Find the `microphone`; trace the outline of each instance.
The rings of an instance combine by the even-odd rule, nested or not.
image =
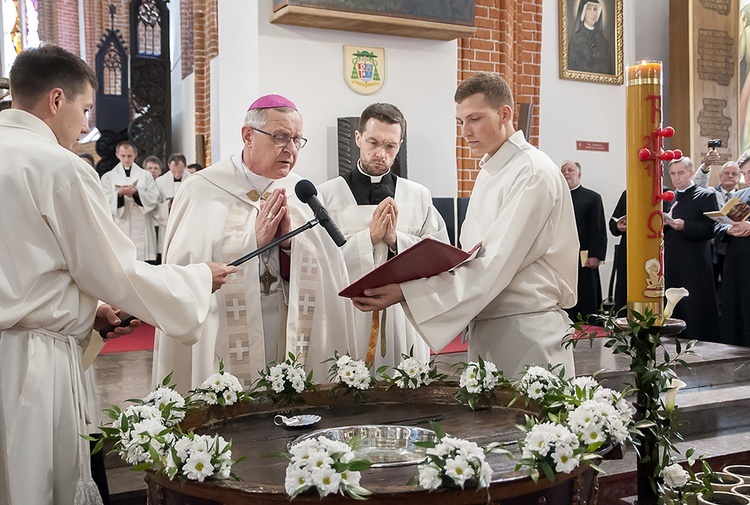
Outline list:
[[[307,204],[312,210],[319,222],[326,230],[332,239],[339,248],[346,243],[346,239],[340,231],[335,223],[331,218],[327,210],[322,204],[317,197],[318,192],[311,180],[303,179],[298,182],[295,187],[295,191],[296,195],[302,202]]]

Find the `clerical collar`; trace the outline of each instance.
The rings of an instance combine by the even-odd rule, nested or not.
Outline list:
[[[573,191],[579,189],[581,186],[581,184],[580,184],[575,187],[570,189],[570,191]]]
[[[251,186],[260,193],[264,193],[275,180],[257,174],[253,172],[247,167],[242,158],[242,151],[233,157],[233,161],[236,169],[239,169]]]
[[[365,176],[369,178],[372,184],[377,184],[382,182],[383,177],[390,173],[390,168],[384,173],[380,175],[376,176],[368,174],[362,170],[361,165],[361,160],[357,160],[357,168],[360,173]]]
[[[689,190],[694,187],[695,187],[695,183],[694,182],[690,182],[692,183],[686,188],[682,190],[677,190],[678,193],[683,193]]]
[[[126,177],[130,177],[132,168],[132,164],[131,167],[127,167],[127,168],[123,166],[123,168],[125,172]]]

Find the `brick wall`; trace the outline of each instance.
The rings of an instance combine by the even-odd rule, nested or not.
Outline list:
[[[183,80],[194,71],[194,54],[193,41],[194,37],[193,8],[193,0],[181,0],[180,5],[180,17],[181,49],[180,53],[181,59],[181,73]]]
[[[538,144],[539,126],[539,94],[541,63],[541,42],[542,0],[476,0],[475,23],[477,30],[474,36],[458,39],[458,70],[457,75],[459,83],[478,72],[499,72],[509,84],[514,96],[517,114],[521,103],[533,104],[532,126],[529,137],[532,144]],[[469,197],[479,170],[478,159],[473,157],[457,131],[457,146],[456,150],[458,187],[458,197]]]
[[[210,60],[218,54],[218,7],[217,0],[194,0],[193,5],[194,34],[193,45],[195,80],[195,132],[197,136],[202,136],[205,150],[204,165],[211,165],[211,125],[210,120],[211,114],[210,99],[211,93]],[[199,145],[196,150],[201,150]]]

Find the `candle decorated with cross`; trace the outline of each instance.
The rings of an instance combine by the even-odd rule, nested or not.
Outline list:
[[[662,211],[662,202],[674,200],[673,191],[663,191],[663,162],[681,158],[683,153],[679,150],[664,150],[663,140],[674,135],[673,127],[662,128],[661,98],[662,94],[662,63],[654,61],[644,61],[628,67],[627,78],[627,277],[627,297],[629,314],[633,311],[643,314],[648,309],[659,317],[663,312],[664,284],[663,237],[664,218]]]

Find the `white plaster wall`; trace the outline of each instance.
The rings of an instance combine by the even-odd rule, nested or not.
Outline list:
[[[434,196],[455,196],[457,188],[455,166],[455,123],[452,97],[456,84],[456,41],[436,41],[269,24],[271,2],[249,2],[245,0],[223,0],[219,4],[219,56],[212,61],[212,93],[213,161],[229,156],[241,148],[240,129],[248,105],[260,94],[281,93],[296,103],[304,118],[304,134],[309,141],[294,170],[319,184],[337,174],[336,133],[336,117],[356,116],[369,104],[376,101],[392,102],[402,110],[408,121],[408,169],[410,178],[429,187]],[[386,52],[386,84],[378,93],[368,96],[356,95],[344,82],[343,44],[384,47]]]
[[[602,194],[606,218],[610,217],[621,193],[625,189],[626,151],[626,87],[559,79],[559,36],[558,32],[559,0],[544,0],[543,7],[542,62],[540,108],[540,146],[559,166],[567,159],[580,162],[582,169],[582,184]],[[642,59],[658,59],[664,62],[664,75],[668,74],[668,0],[651,0],[647,2],[631,0],[624,0],[623,41],[625,67]],[[608,233],[608,247],[607,262],[601,270],[602,285],[605,297],[613,260],[614,244],[620,240]],[[576,140],[609,142],[609,152],[576,151]],[[662,107],[669,109],[666,96]],[[664,93],[669,88],[665,82]]]

